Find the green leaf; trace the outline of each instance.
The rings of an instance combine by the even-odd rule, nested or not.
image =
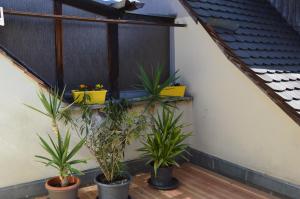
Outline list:
[[[156,118],[152,117],[151,123],[153,124],[152,129],[152,133],[148,134],[144,142],[143,143],[143,147],[139,149],[145,157],[149,158],[149,162],[154,162],[154,168],[156,169],[162,166],[178,165],[175,160],[177,156],[181,156],[187,147],[187,145],[182,143],[192,134],[183,131],[184,126],[179,122],[182,117],[182,113],[175,117],[175,112],[168,109],[163,108],[163,110],[161,114],[158,113]]]
[[[41,142],[41,146],[54,158],[58,159],[58,154],[56,154],[53,150],[43,138],[39,136],[39,138]]]
[[[69,168],[71,173],[73,174],[80,175],[84,175],[84,173],[72,167]]]
[[[88,162],[85,160],[74,160],[67,163],[70,165],[72,165],[84,163],[86,164]]]
[[[39,113],[40,113],[45,116],[49,117],[49,115],[38,109],[32,106],[25,104],[24,105],[33,110]]]
[[[81,140],[71,151],[67,157],[66,160],[69,160],[81,149],[85,142],[85,140]]]
[[[40,159],[45,160],[50,162],[52,160],[43,156],[40,156],[36,155],[35,157]],[[46,164],[47,164],[47,163],[46,162]]]

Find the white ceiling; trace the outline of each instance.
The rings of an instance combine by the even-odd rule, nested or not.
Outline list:
[[[138,1],[144,3],[145,3],[144,7],[141,9],[134,11],[134,13],[142,14],[157,15],[168,15],[166,16],[173,15],[177,15],[178,1],[179,0],[129,0],[132,1]],[[111,5],[111,4],[116,2],[120,2],[122,0],[93,0],[107,5]]]

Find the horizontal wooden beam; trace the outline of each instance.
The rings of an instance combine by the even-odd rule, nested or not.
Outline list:
[[[156,22],[173,23],[175,22],[176,16],[168,16],[150,15],[141,14],[131,13],[127,13],[122,16],[123,21],[124,20],[130,20],[141,21]]]
[[[117,10],[117,9],[95,1],[87,0],[62,0],[63,3],[71,6],[74,7],[87,11],[104,16],[111,18],[114,17],[120,17],[122,13]]]
[[[188,25],[184,24],[169,23],[163,22],[156,22],[142,21],[132,20],[116,19],[112,19],[92,18],[82,17],[76,16],[60,15],[46,14],[42,13],[26,12],[11,10],[4,10],[4,14],[10,15],[21,16],[31,17],[46,18],[54,19],[69,20],[77,21],[94,22],[112,24],[127,24],[140,25],[159,26],[179,27],[185,27]]]

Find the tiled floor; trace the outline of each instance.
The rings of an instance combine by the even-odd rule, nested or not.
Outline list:
[[[133,199],[269,199],[267,198],[273,199],[277,198],[263,192],[226,178],[218,175],[206,170],[191,164],[185,164],[180,168],[176,168],[174,174],[180,181],[181,183],[177,190],[169,191],[158,191],[152,188],[147,184],[148,174],[142,174],[135,176],[135,177],[131,186],[130,193]],[[79,195],[80,199],[95,199],[97,195],[97,190],[95,185],[94,186],[81,189]],[[37,198],[40,199],[44,199],[47,197]]]

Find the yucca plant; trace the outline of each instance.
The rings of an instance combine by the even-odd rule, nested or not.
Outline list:
[[[58,88],[54,88],[54,89],[49,90],[48,95],[42,90],[39,91],[37,95],[44,109],[45,110],[41,110],[35,107],[28,105],[24,105],[28,107],[33,110],[34,110],[51,119],[52,129],[52,131],[56,134],[58,134],[58,121],[62,121],[66,124],[70,123],[73,124],[73,122],[70,116],[70,108],[73,104],[63,107],[63,97],[65,92],[65,88],[60,95]]]
[[[184,125],[180,123],[180,121],[182,114],[176,117],[174,112],[169,109],[163,108],[162,114],[157,113],[157,117],[152,117],[154,125],[152,127],[152,132],[146,136],[145,140],[143,143],[143,147],[139,149],[146,158],[150,158],[147,164],[153,164],[154,170],[156,175],[158,168],[169,167],[174,165],[179,166],[176,160],[177,156],[186,159],[184,152],[187,152],[186,149],[189,146],[183,142],[192,134],[183,131]]]
[[[150,107],[154,107],[157,103],[164,107],[168,107],[173,106],[169,103],[168,102],[168,98],[161,96],[160,94],[163,89],[175,82],[179,79],[178,72],[179,71],[177,71],[169,76],[165,81],[162,81],[163,68],[162,66],[158,66],[155,70],[152,71],[152,74],[148,75],[144,68],[140,66],[140,72],[139,76],[138,76],[141,82],[141,87],[145,90],[148,95],[146,99],[148,102],[146,106],[147,111]]]
[[[26,106],[39,113],[51,119],[52,130],[56,139],[53,139],[48,133],[49,140],[48,142],[40,136],[39,137],[41,145],[49,155],[49,157],[41,156],[39,155],[35,156],[38,160],[47,166],[50,166],[58,170],[59,174],[60,184],[63,187],[70,185],[67,177],[72,174],[82,174],[81,172],[73,167],[73,165],[81,163],[86,163],[86,160],[73,160],[73,159],[77,152],[81,149],[85,142],[84,138],[76,144],[71,150],[70,147],[71,133],[68,131],[65,136],[62,136],[59,129],[59,122],[63,121],[65,125],[69,124],[73,124],[70,114],[70,108],[73,104],[63,107],[63,99],[65,88],[61,94],[60,94],[58,89],[50,90],[48,96],[41,89],[38,94],[38,98],[43,106],[44,110],[41,110],[35,107],[26,104]]]
[[[34,156],[39,159],[39,161],[47,166],[51,166],[59,171],[59,175],[60,183],[61,187],[65,187],[69,185],[68,176],[75,174],[81,175],[83,173],[72,166],[82,163],[87,163],[87,161],[85,160],[75,160],[73,159],[77,152],[81,149],[85,142],[85,140],[82,140],[78,143],[71,149],[70,148],[70,143],[71,135],[69,131],[66,134],[65,138],[62,137],[59,131],[57,131],[56,141],[52,139],[50,135],[48,135],[50,143],[50,144],[44,139],[40,136],[39,137],[41,144],[41,145],[44,149],[49,155],[51,157],[47,157],[38,155]]]

